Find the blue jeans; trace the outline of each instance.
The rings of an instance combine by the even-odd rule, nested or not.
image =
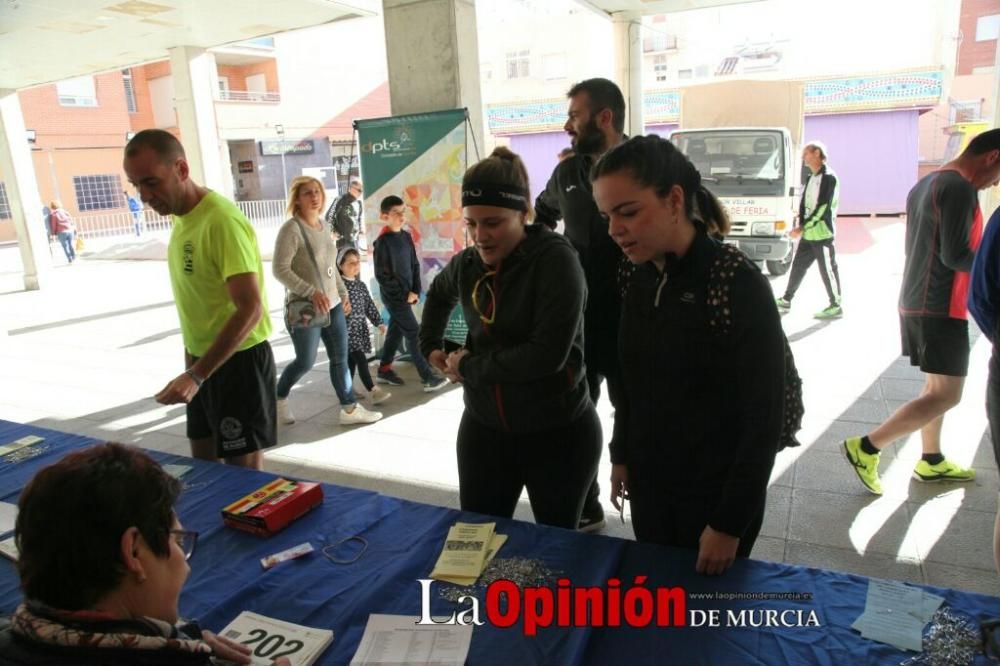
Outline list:
[[[385,305],[389,312],[388,329],[384,343],[381,364],[383,366],[391,365],[401,342],[405,338],[414,364],[422,380],[427,381],[433,376],[433,372],[428,362],[420,351],[418,340],[418,332],[419,326],[412,309],[412,305],[386,302]]]
[[[343,305],[340,303],[330,311],[331,324],[322,328],[315,327],[295,329],[290,335],[296,355],[294,360],[283,370],[277,384],[277,399],[287,398],[293,385],[303,377],[314,365],[320,339],[324,343],[329,360],[329,367],[331,382],[342,406],[349,406],[356,403],[353,393],[352,382],[348,368],[348,342],[346,320],[343,310]]]
[[[58,232],[58,238],[60,243],[69,262],[75,261],[76,256],[75,248],[74,246],[75,234],[71,231]]]
[[[136,212],[133,212],[134,223],[134,227],[137,237],[140,237],[143,229],[143,221],[140,213]]]

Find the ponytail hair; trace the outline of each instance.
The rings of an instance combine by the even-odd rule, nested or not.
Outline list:
[[[472,166],[465,172],[462,183],[464,191],[471,184],[486,184],[523,189],[525,193],[530,192],[528,172],[522,159],[507,147],[499,146],[494,149],[490,155]],[[531,221],[534,216],[534,212],[530,197],[526,197],[527,210],[526,215],[526,221]]]
[[[613,148],[598,160],[591,170],[591,181],[604,176],[627,171],[642,188],[653,188],[658,196],[665,197],[676,184],[684,191],[684,209],[688,219],[711,235],[722,238],[730,231],[730,221],[728,215],[717,198],[701,183],[701,175],[691,162],[671,142],[656,135],[634,137]]]
[[[701,221],[705,226],[708,234],[719,240],[723,239],[729,233],[731,226],[728,214],[717,197],[701,183],[695,193],[695,202]]]

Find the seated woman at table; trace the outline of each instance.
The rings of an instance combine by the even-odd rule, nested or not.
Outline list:
[[[713,229],[724,233],[729,223],[719,201],[702,185],[698,170],[669,142],[653,135],[627,140],[604,155],[592,170],[596,203],[609,222],[609,232],[634,267],[624,287],[619,349],[624,393],[617,407],[611,455],[613,465],[611,501],[617,508],[626,496],[632,503],[632,524],[638,540],[698,550],[697,572],[721,574],[739,557],[748,557],[763,521],[767,485],[777,451],[784,412],[784,345],[781,326],[770,285],[757,267],[741,255],[734,255],[710,235]]]
[[[15,535],[20,554],[17,565],[24,601],[0,632],[0,664],[121,664],[138,665],[211,664],[213,656],[244,664],[250,663],[249,649],[191,625],[179,625],[178,598],[190,570],[187,561],[194,549],[198,533],[183,529],[173,509],[181,485],[144,452],[121,444],[105,443],[72,453],[38,473],[21,493]]]
[[[505,148],[497,148],[490,156],[468,169],[463,179],[462,206],[467,230],[474,245],[457,254],[433,281],[428,292],[419,333],[421,349],[431,363],[453,381],[463,383],[465,408],[457,435],[457,450],[461,509],[510,518],[525,487],[537,522],[576,529],[587,490],[596,475],[602,440],[600,423],[589,396],[583,359],[583,308],[587,292],[582,269],[570,241],[544,227],[529,224],[532,215],[527,172],[521,159]],[[447,354],[444,350],[444,333],[452,310],[459,301],[468,330],[465,347]]]

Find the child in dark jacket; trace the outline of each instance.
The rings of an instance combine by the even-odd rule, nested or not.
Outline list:
[[[380,288],[381,298],[389,313],[389,324],[377,377],[378,383],[400,386],[405,383],[392,368],[395,355],[402,341],[406,341],[414,364],[418,372],[425,392],[432,392],[444,388],[448,383],[446,379],[434,372],[421,352],[418,342],[418,324],[412,308],[418,301],[421,289],[420,278],[420,267],[412,237],[402,228],[405,221],[406,208],[402,199],[397,196],[388,196],[380,203],[380,220],[386,224],[373,244],[374,253],[375,275]]]
[[[348,342],[348,368],[352,382],[356,368],[359,377],[370,395],[373,404],[378,405],[391,397],[391,393],[375,385],[370,374],[367,357],[372,351],[368,320],[379,328],[381,333],[385,335],[386,327],[365,283],[360,277],[360,256],[358,251],[351,247],[345,247],[338,253],[337,264],[347,290],[352,308],[347,318]]]

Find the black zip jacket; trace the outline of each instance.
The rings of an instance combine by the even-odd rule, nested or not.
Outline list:
[[[385,303],[406,304],[407,293],[421,294],[420,266],[412,238],[405,230],[393,232],[385,226],[373,245],[374,255],[375,275],[379,285],[382,299]]]
[[[709,524],[715,529],[739,537],[762,509],[782,427],[784,391],[784,356],[781,325],[771,288],[759,270],[747,260],[729,279],[728,305],[732,324],[725,335],[712,328],[707,297],[710,270],[720,250],[720,244],[700,231],[685,258],[668,257],[663,275],[651,262],[638,267],[631,277],[623,303],[619,347],[625,394],[616,408],[611,454],[613,464],[627,464],[630,476],[641,474],[668,503],[673,498],[704,498],[713,504]]]
[[[459,302],[469,329],[466,346],[470,353],[461,363],[465,408],[482,424],[500,431],[537,432],[568,426],[590,406],[583,359],[583,310],[587,292],[580,264],[568,240],[544,227],[528,224],[524,241],[502,262],[495,275],[479,282],[488,271],[473,246],[454,256],[430,286],[424,306],[419,336],[421,350],[428,358],[432,351],[443,348],[443,333],[452,310]],[[489,313],[491,300],[486,284],[493,290],[492,309],[495,323],[485,325],[472,301],[472,292],[478,282],[479,309]]]
[[[617,320],[619,315],[620,297],[617,287],[617,270],[622,253],[610,236],[607,222],[601,216],[594,200],[589,174],[595,158],[587,155],[574,155],[560,162],[555,169],[544,191],[540,193],[535,202],[535,223],[545,225],[554,230],[559,219],[564,220],[564,233],[577,251],[586,278],[588,298],[585,320],[587,364],[603,373],[616,372],[617,356]]]
[[[332,203],[326,214],[325,218],[331,229],[339,234],[341,238],[355,243],[360,232],[362,216],[359,205],[356,209],[354,205],[358,200],[353,194],[347,192]]]
[[[836,174],[824,163],[822,167],[816,174],[810,172],[805,181],[799,207],[798,226],[803,229],[803,237],[807,240],[813,240],[813,234],[808,231],[817,225],[825,225],[828,232],[820,230],[816,234],[824,240],[828,237],[833,238],[835,234],[835,222],[838,203],[838,182]],[[805,192],[812,178],[821,178],[815,209],[807,219],[806,210],[806,197]]]

